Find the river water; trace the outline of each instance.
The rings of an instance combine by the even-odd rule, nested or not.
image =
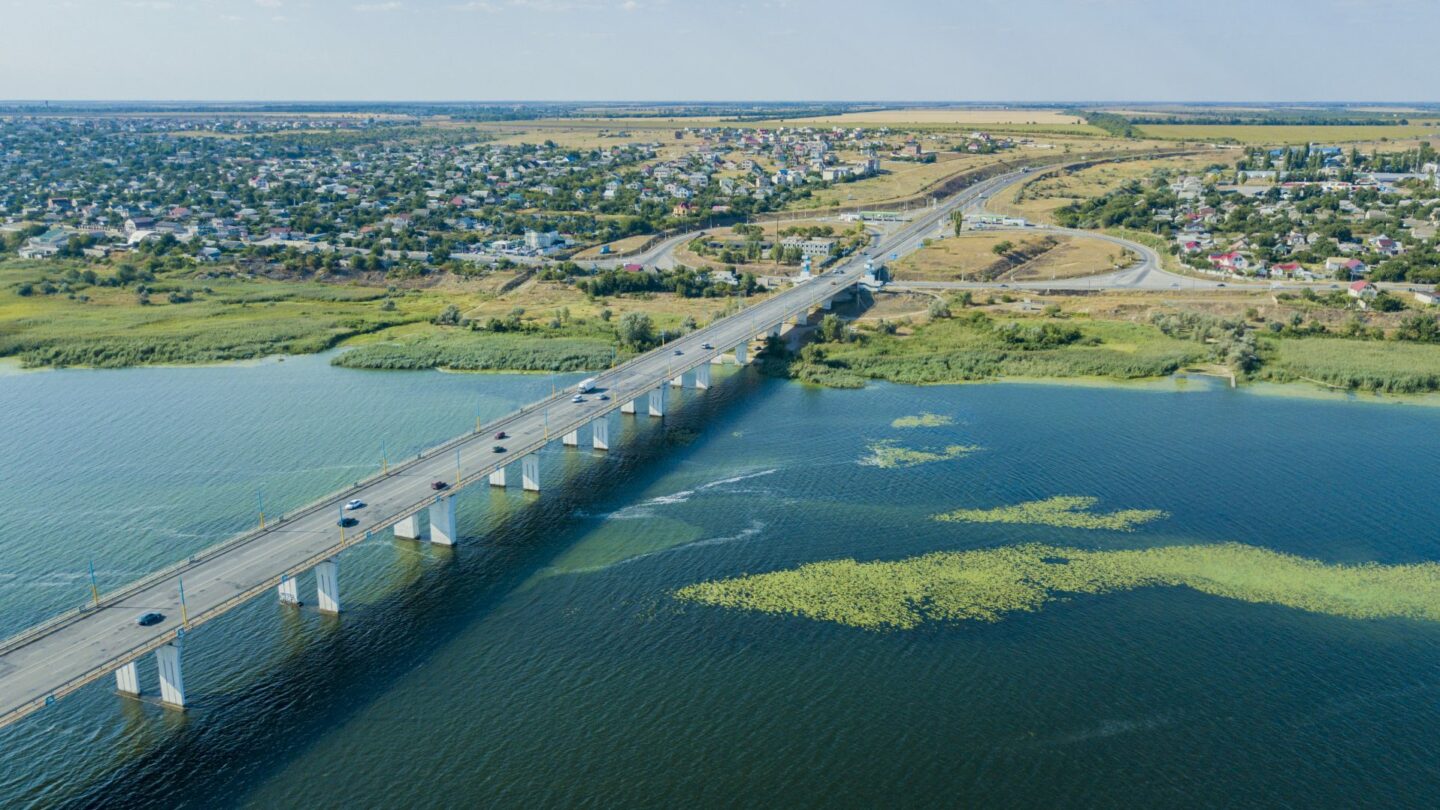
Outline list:
[[[1102,550],[1236,541],[1331,563],[1440,561],[1440,502],[1435,496],[1440,408],[1267,396],[1197,382],[1132,389],[1023,384],[826,391],[730,371],[704,396],[686,389],[666,420],[617,416],[609,455],[553,446],[542,457],[543,496],[472,488],[460,498],[461,544],[452,550],[384,537],[347,551],[340,564],[345,613],[335,619],[261,598],[186,637],[185,678],[192,706],[183,715],[113,695],[108,678],[0,733],[0,805],[229,807],[588,806],[1432,806],[1440,787],[1440,625],[1409,619],[1359,620],[1163,587],[1075,597],[995,622],[934,622],[888,631],[676,601],[681,586],[835,559],[886,560],[1035,541]],[[226,367],[8,373],[0,377],[0,635],[87,599],[92,561],[102,587],[118,585],[252,524],[260,505],[274,515],[374,470],[384,449],[392,460],[547,393],[573,377],[370,372],[332,368],[322,356]],[[1162,509],[1170,516],[1131,533],[931,520],[940,511],[1014,504],[1059,495],[1093,496],[1108,508]],[[978,446],[961,457],[898,469],[863,464],[875,441],[913,447]],[[891,420],[929,412],[952,424],[903,430]],[[142,686],[155,691],[153,662],[143,661]]]

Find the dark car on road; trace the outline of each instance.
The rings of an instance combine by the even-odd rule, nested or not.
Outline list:
[[[440,480],[436,480],[431,483],[430,488],[437,491],[447,489],[449,485],[444,481]]]
[[[166,617],[162,614],[157,612],[147,612],[137,617],[135,621],[138,626],[145,627],[156,625],[163,621]]]
[[[506,448],[503,446],[497,444],[492,446],[492,453],[502,453],[506,452]]]
[[[351,527],[358,524],[358,520],[354,518],[346,516],[337,520],[337,525],[343,528]]]
[[[503,431],[498,431],[493,437],[497,440],[502,440],[508,438],[507,432]]]

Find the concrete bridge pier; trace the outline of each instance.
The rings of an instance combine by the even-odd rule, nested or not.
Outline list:
[[[318,611],[325,613],[338,614],[340,610],[340,601],[338,575],[338,561],[332,558],[318,564],[314,569],[316,579]]]
[[[431,530],[430,539],[433,544],[451,546],[455,545],[458,535],[456,524],[456,512],[455,497],[451,495],[438,497],[429,507],[430,528]]]
[[[506,487],[506,470],[504,465],[489,473],[489,486],[502,488]]]
[[[395,524],[393,528],[394,534],[397,538],[410,539],[417,539],[421,537],[421,531],[420,518],[418,514],[414,514],[404,518]]]
[[[138,672],[138,666],[136,661],[131,661],[115,671],[117,692],[132,696],[140,696],[140,690]]]
[[[822,305],[822,309],[827,312],[832,310],[834,298],[833,296],[827,298],[823,300]]]
[[[279,602],[284,605],[292,605],[299,606],[301,602],[298,595],[298,582],[295,578],[288,575],[282,575],[281,581],[277,587]]]
[[[578,429],[565,434],[562,438],[562,443],[564,446],[575,447],[579,447],[579,433]]]
[[[622,413],[629,414],[635,414],[637,410],[637,404],[638,400],[629,400],[621,405],[620,409]]]
[[[808,310],[803,310],[796,313],[790,319],[793,324],[797,326],[803,326],[807,324],[809,319],[809,315]]]
[[[767,331],[768,337],[780,338],[783,323],[776,325]]]
[[[532,453],[522,457],[522,486],[525,491],[540,492],[539,464],[538,455]]]
[[[609,450],[609,424],[607,416],[600,416],[591,422],[592,430],[592,443],[595,450]]]
[[[747,358],[748,352],[748,343],[741,343],[735,347],[734,352],[735,358],[737,365],[745,365],[749,362]]]
[[[684,373],[676,376],[670,380],[671,387],[679,388],[683,388],[684,384]]]
[[[648,411],[649,415],[653,417],[663,417],[665,413],[666,397],[666,389],[663,385],[649,392]]]
[[[177,642],[173,642],[156,649],[156,657],[162,703],[172,708],[183,708],[185,704],[185,695],[182,666],[181,649]]]
[[[698,389],[708,389],[711,385],[711,367],[707,364],[699,366],[695,369],[695,387]]]

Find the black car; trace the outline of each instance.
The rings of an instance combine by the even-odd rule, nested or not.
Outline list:
[[[497,444],[492,446],[492,453],[501,453],[506,452],[506,448],[502,446]]]
[[[137,617],[135,621],[138,626],[145,627],[152,626],[164,621],[165,617],[163,614],[156,612],[147,612]]]
[[[449,484],[442,480],[436,480],[431,483],[430,488],[436,491],[447,489]]]
[[[343,528],[354,526],[358,524],[358,520],[354,518],[346,516],[337,520],[337,525]]]

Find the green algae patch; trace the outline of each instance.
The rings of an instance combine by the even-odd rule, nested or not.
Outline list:
[[[1072,595],[1096,595],[1147,587],[1187,587],[1206,594],[1252,603],[1279,605],[1318,614],[1364,620],[1401,618],[1440,622],[1440,564],[1383,565],[1334,565],[1237,543],[1114,551],[1094,551],[1037,544],[960,552],[939,552],[900,561],[860,562],[848,559],[812,563],[791,570],[699,583],[676,590],[676,599],[699,604],[795,616],[870,630],[911,629],[926,622],[997,621],[1011,614],[1037,611],[1048,603]]]
[[[891,423],[893,428],[905,428],[940,427],[955,424],[952,417],[926,412],[915,416],[907,416],[896,419]]]
[[[882,440],[869,444],[870,455],[860,460],[862,464],[888,469],[912,467],[930,463],[956,459],[969,455],[982,449],[978,446],[964,445],[950,445],[940,449],[921,449],[904,447],[892,440]]]
[[[1135,509],[1101,513],[1091,511],[1098,502],[1097,498],[1078,496],[1058,496],[1043,500],[985,510],[958,510],[935,516],[936,520],[951,522],[1028,524],[1068,528],[1121,531],[1132,531],[1138,526],[1170,516],[1165,511]]]

